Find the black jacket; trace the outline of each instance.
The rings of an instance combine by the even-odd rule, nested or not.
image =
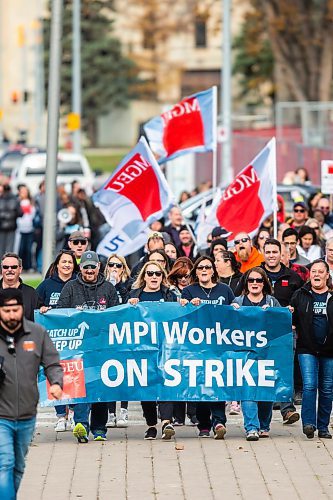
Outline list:
[[[66,283],[62,290],[57,304],[57,308],[75,308],[90,309],[103,310],[119,304],[118,296],[115,287],[109,282],[105,278],[102,274],[99,274],[96,282],[92,283],[85,282],[82,277],[81,273],[79,273],[76,279]]]
[[[22,291],[23,296],[24,314],[25,318],[31,321],[34,321],[34,310],[40,308],[43,304],[36,291],[33,287],[30,286],[23,283],[20,278],[20,284],[18,288]],[[3,279],[0,282],[0,288],[3,289]]]
[[[240,272],[236,272],[236,273],[231,276],[232,277],[225,278],[223,277],[219,277],[219,281],[227,285],[231,288],[234,293],[235,297],[241,295],[243,288],[243,283],[242,278],[243,274]]]
[[[288,268],[284,264],[280,263],[283,270],[283,273],[276,281],[273,288],[273,295],[278,301],[282,307],[288,306],[295,291],[299,289],[304,283],[300,276],[294,271]],[[264,262],[260,266],[267,272]],[[267,275],[269,279],[269,275],[267,274]]]
[[[166,302],[177,302],[177,297],[170,289],[163,285],[161,285],[161,289],[160,290],[162,294],[163,300]],[[145,287],[143,287],[136,289],[132,289],[129,294],[129,298],[140,298],[140,296],[144,288]]]
[[[10,192],[4,192],[0,197],[0,231],[8,232],[11,231],[15,231],[17,227],[16,220],[17,218],[22,216],[22,213],[19,200],[14,194]]]
[[[328,295],[327,308],[327,315],[329,327],[329,332],[326,340],[323,345],[318,345],[315,341],[312,324],[313,318],[313,297],[310,291],[311,287],[310,283],[306,283],[303,287],[296,291],[292,297],[291,304],[294,309],[293,318],[293,323],[296,327],[297,337],[296,348],[298,353],[304,353],[329,357],[333,357],[333,294],[329,293]]]

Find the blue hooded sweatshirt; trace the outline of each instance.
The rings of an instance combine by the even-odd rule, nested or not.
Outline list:
[[[64,281],[59,277],[57,273],[56,273],[51,276],[43,281],[37,288],[36,290],[41,301],[44,306],[56,307],[61,292],[63,288],[67,282],[76,278],[76,274],[73,274],[70,280]]]

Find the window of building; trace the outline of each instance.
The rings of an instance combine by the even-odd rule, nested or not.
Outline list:
[[[205,48],[207,45],[207,34],[206,23],[206,19],[205,19],[201,17],[197,17],[195,20],[195,47],[198,48]]]

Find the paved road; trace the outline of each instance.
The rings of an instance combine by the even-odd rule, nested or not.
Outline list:
[[[271,438],[252,443],[245,442],[241,417],[229,417],[226,439],[222,442],[211,439],[198,439],[195,428],[186,426],[177,429],[176,439],[170,442],[160,441],[146,441],[142,439],[145,430],[138,405],[130,403],[132,423],[127,429],[113,429],[109,431],[107,443],[91,442],[79,445],[74,441],[70,432],[55,434],[53,430],[53,413],[43,411],[39,415],[37,433],[29,453],[26,470],[18,500],[65,500],[69,499],[132,500],[166,499],[175,500],[223,500],[235,497],[248,500],[275,499],[287,500],[300,499],[333,499],[333,440],[308,440],[302,435],[300,423],[288,427],[281,424],[279,412],[274,411]]]

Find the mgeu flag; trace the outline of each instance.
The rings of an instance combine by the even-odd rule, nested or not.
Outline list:
[[[226,188],[222,194],[217,194],[213,202],[211,210],[205,221],[200,224],[197,231],[199,249],[204,247],[207,236],[215,226],[220,226],[233,234],[227,239],[232,240],[238,232],[243,231],[252,236],[256,233],[262,223],[267,217],[271,215],[276,207],[276,147],[275,138],[272,138],[269,142],[259,153],[250,164],[243,169],[235,178],[231,184]]]
[[[171,190],[145,139],[141,137],[138,143],[130,153],[124,158],[115,171],[99,191],[93,195],[94,204],[99,207],[111,229],[98,246],[97,252],[107,256],[111,253],[115,252],[121,255],[126,255],[135,251],[143,245],[146,239],[145,232],[150,223],[162,217],[175,203]]]
[[[191,152],[203,152],[213,150],[216,146],[216,121],[214,101],[214,88],[197,93],[185,98],[169,110],[152,119],[144,125],[144,129],[149,141],[151,149],[157,158],[160,164],[183,154]]]

